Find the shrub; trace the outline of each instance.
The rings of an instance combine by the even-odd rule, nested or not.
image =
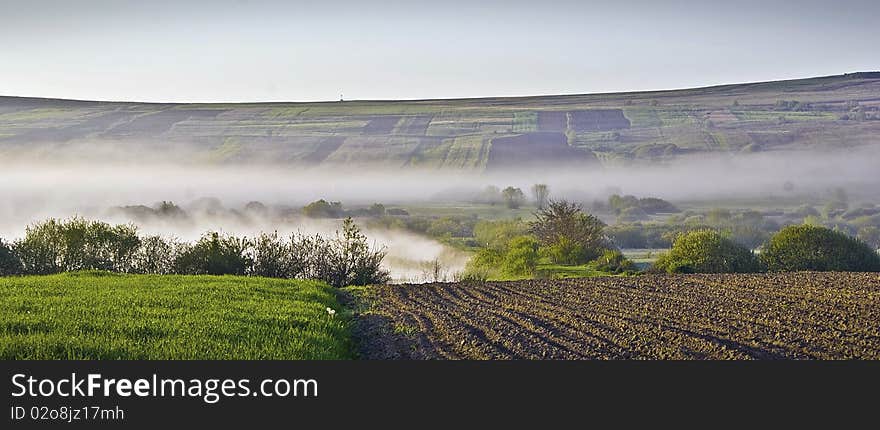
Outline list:
[[[174,262],[174,268],[176,273],[196,275],[204,274],[213,275],[245,275],[253,262],[246,254],[248,247],[248,241],[242,238],[222,235],[216,232],[209,232],[193,245],[185,246]]]
[[[761,257],[770,271],[800,271],[804,270],[823,271],[880,271],[880,256],[866,244],[843,233],[823,227],[810,225],[787,226],[774,235],[763,248]]]
[[[254,239],[223,235],[213,232],[203,235],[194,245],[156,236],[139,237],[135,228],[129,225],[111,226],[105,223],[75,218],[67,221],[50,220],[28,227],[24,238],[11,247],[0,241],[0,276],[18,273],[36,275],[82,270],[101,270],[150,274],[235,275],[250,275],[280,278],[302,278],[322,280],[336,287],[388,282],[390,274],[381,267],[386,251],[372,247],[350,217],[344,221],[342,232],[329,239],[319,236],[292,235],[288,241],[281,240],[276,234],[263,234]]]
[[[252,265],[250,269],[250,275],[277,278],[296,278],[304,271],[305,260],[301,254],[294,253],[291,244],[295,239],[291,237],[291,242],[285,242],[278,237],[277,232],[270,234],[263,233],[253,240],[252,259]]]
[[[22,269],[20,259],[15,249],[7,244],[0,238],[0,276],[4,276],[20,274]]]
[[[498,250],[502,250],[507,248],[511,240],[519,236],[526,234],[528,227],[524,222],[519,219],[513,220],[502,220],[490,221],[486,220],[478,222],[474,227],[473,232],[474,237],[478,245],[491,248]]]
[[[320,199],[309,204],[302,208],[302,212],[306,217],[315,218],[340,218],[345,214],[341,202],[328,202],[324,199]]]
[[[590,260],[586,255],[584,248],[567,237],[562,237],[553,243],[547,246],[541,247],[541,254],[550,260],[552,263],[562,265],[578,265]]]
[[[502,269],[508,276],[529,276],[534,274],[536,269],[539,257],[538,252],[538,242],[533,238],[529,236],[520,236],[510,241],[509,247],[503,258],[502,265]]]
[[[181,249],[182,244],[173,240],[167,240],[158,235],[154,235],[143,238],[140,246],[135,253],[133,257],[133,271],[137,273],[148,274],[174,274],[174,263]]]
[[[490,278],[495,278],[500,277],[500,266],[503,259],[503,252],[496,249],[490,248],[480,248],[468,262],[461,276],[462,280],[479,281],[484,281]]]
[[[16,243],[15,247],[21,259],[23,271],[29,274],[48,274],[66,271],[89,270],[105,270],[123,272],[133,271],[133,257],[141,243],[134,225],[118,225],[114,226],[98,221],[90,221],[77,217],[64,221],[53,219],[27,227],[24,238]]]
[[[351,218],[347,218],[343,224],[342,235],[338,233],[334,243],[337,248],[335,264],[336,272],[338,276],[327,281],[332,285],[339,287],[350,285],[363,285],[385,283],[389,281],[389,273],[381,268],[381,264],[386,254],[384,248],[374,249],[369,246],[366,238]]]
[[[537,212],[535,221],[529,224],[530,229],[547,253],[562,261],[575,262],[567,264],[581,264],[596,258],[605,250],[611,248],[610,242],[604,235],[605,224],[593,215],[584,213],[579,205],[563,201],[551,201],[546,208]]]
[[[681,234],[675,241],[671,250],[659,258],[655,263],[655,269],[673,273],[744,273],[759,272],[762,268],[759,261],[749,249],[736,243],[713,230],[704,229]]]
[[[590,263],[595,270],[610,273],[620,274],[621,273],[631,273],[639,271],[634,263],[623,255],[619,250],[606,250],[601,256]]]
[[[618,222],[631,222],[645,220],[649,218],[648,213],[639,207],[628,207],[623,209],[618,216]]]

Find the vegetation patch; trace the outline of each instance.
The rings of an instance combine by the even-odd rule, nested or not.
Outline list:
[[[269,359],[286,360],[309,359],[345,359],[353,357],[348,316],[343,312],[329,313],[326,309],[341,310],[332,288],[323,282],[228,276],[128,275],[91,271],[46,276],[0,277],[0,359],[38,359]]]

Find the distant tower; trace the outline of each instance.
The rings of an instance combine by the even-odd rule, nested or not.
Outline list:
[[[341,92],[340,95],[339,101],[342,102],[344,101],[343,95]]]

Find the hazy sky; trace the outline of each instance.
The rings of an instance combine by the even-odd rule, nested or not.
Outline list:
[[[849,0],[845,2],[753,0],[695,1],[436,1],[275,1],[241,0],[182,1],[0,0],[0,94],[110,100],[173,101],[205,101],[334,100],[342,91],[347,99],[435,98],[601,92],[675,88],[835,74],[880,69],[880,1]]]

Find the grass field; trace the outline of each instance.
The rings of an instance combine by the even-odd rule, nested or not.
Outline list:
[[[319,282],[224,276],[176,276],[122,275],[99,272],[83,272],[57,275],[0,278],[0,359],[345,359],[353,357],[348,323],[331,287]],[[328,315],[327,307],[339,311],[335,316]]]

